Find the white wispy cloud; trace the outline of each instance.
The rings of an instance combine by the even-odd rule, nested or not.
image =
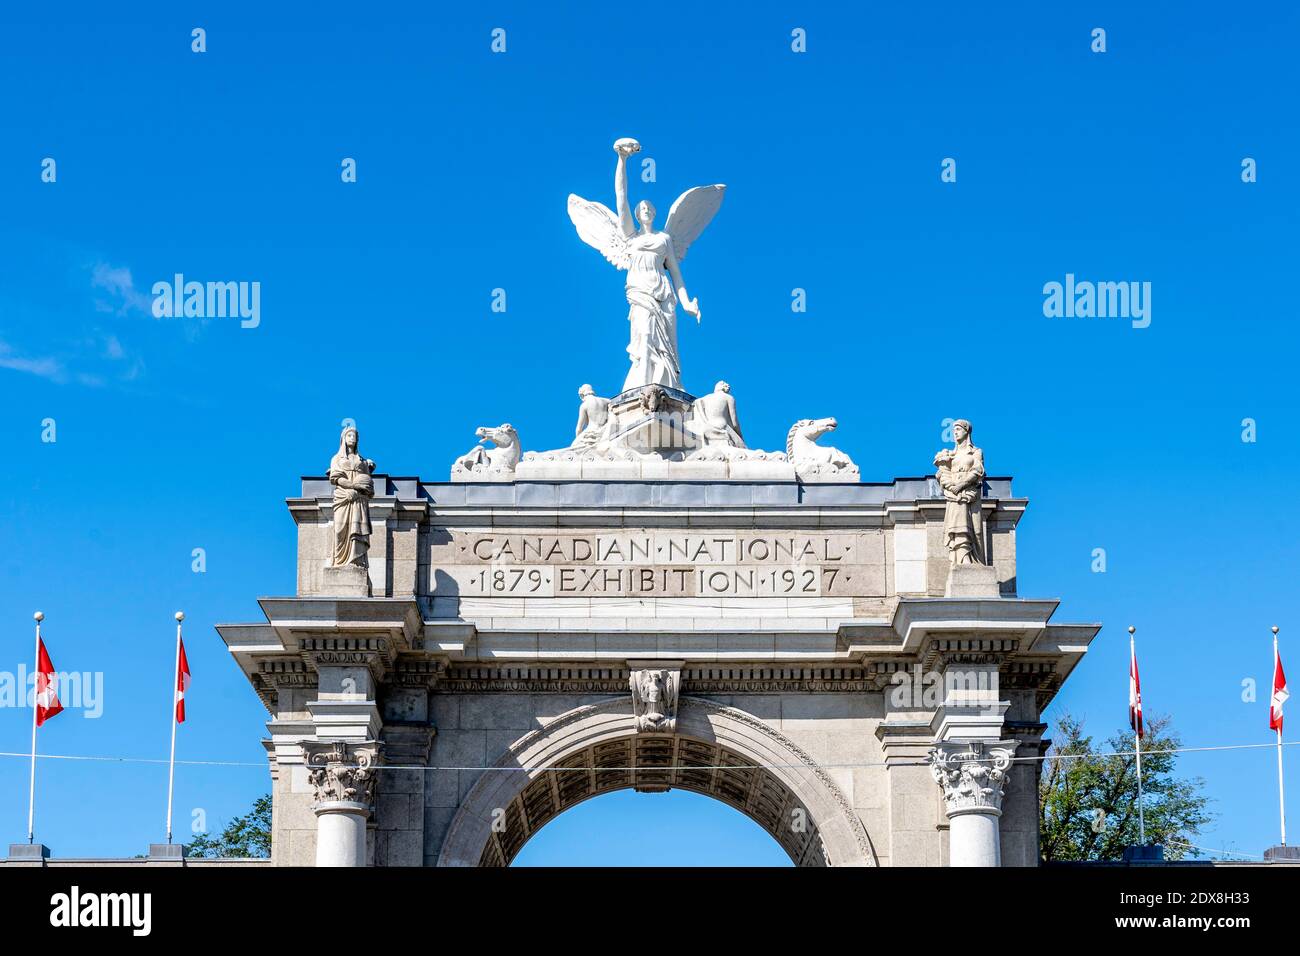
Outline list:
[[[0,339],[0,368],[32,374],[59,383],[67,381],[68,375],[67,368],[60,360],[52,357],[30,357],[17,352],[9,343]]]
[[[100,260],[93,266],[91,272],[91,286],[107,294],[96,299],[96,310],[123,315],[134,312],[151,315],[151,297],[135,288],[133,278],[129,268],[122,266],[114,266]]]
[[[90,283],[79,290],[81,316],[74,311],[54,323],[30,323],[26,327],[31,333],[30,339],[10,337],[0,340],[0,369],[36,376],[58,384],[73,383],[88,387],[105,387],[138,381],[145,373],[145,360],[131,345],[134,325],[118,321],[137,314],[152,317],[152,298],[136,288],[130,268],[99,259],[84,267]],[[99,317],[87,316],[87,295],[90,307]],[[19,312],[41,311],[24,305]]]

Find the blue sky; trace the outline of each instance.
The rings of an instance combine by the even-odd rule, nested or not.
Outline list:
[[[612,140],[633,134],[657,162],[657,183],[631,186],[663,210],[689,185],[727,182],[727,202],[683,267],[705,317],[680,329],[686,386],[698,393],[727,378],[751,444],[776,447],[794,417],[836,415],[836,439],[871,481],[927,473],[945,418],[970,417],[990,468],[1032,501],[1018,536],[1021,596],[1062,598],[1059,619],[1107,625],[1049,714],[1068,708],[1104,737],[1125,721],[1126,625],[1137,624],[1148,709],[1170,712],[1188,745],[1269,743],[1265,702],[1242,702],[1242,680],[1268,681],[1270,624],[1281,625],[1284,654],[1300,662],[1294,600],[1300,518],[1292,505],[1295,329],[1297,12],[1289,5],[1114,4],[882,5],[865,11],[810,4],[655,5],[310,5],[154,3],[111,12],[86,4],[4,9],[0,21],[0,434],[14,458],[0,493],[5,531],[0,584],[6,671],[30,660],[32,610],[43,609],[56,666],[105,675],[103,717],[62,714],[41,732],[47,753],[166,758],[173,611],[184,608],[194,682],[178,755],[249,766],[182,768],[177,783],[178,829],[197,807],[217,826],[265,791],[264,711],[226,654],[213,623],[257,618],[256,596],[293,592],[295,536],[284,502],[302,474],[323,474],[345,415],[361,424],[363,451],[384,471],[442,480],[479,425],[511,421],[529,448],[555,448],[570,437],[578,383],[612,394],[626,373],[622,278],[574,235],[563,208],[569,191],[611,203]],[[131,854],[162,837],[166,769],[161,764],[43,761],[37,835],[60,855]],[[1206,777],[1219,817],[1206,842],[1256,854],[1276,839],[1274,754],[1264,750],[1187,755],[1181,770]],[[150,286],[179,272],[192,279],[261,282],[261,323],[152,318]],[[1043,317],[1043,286],[1065,278],[1152,283],[1152,323]],[[0,830],[24,838],[27,762],[3,757]],[[588,832],[639,833],[630,795],[587,804]],[[732,822],[715,860],[754,859],[768,839],[735,813],[713,810]],[[27,751],[30,711],[1,707],[0,750]],[[672,797],[657,805],[690,816],[697,801]],[[1258,160],[1258,183],[1241,182],[1242,158]],[[1107,29],[1107,53],[1090,52],[1092,28]],[[358,182],[341,183],[342,158],[357,159]],[[207,53],[190,52],[193,27],[207,29]],[[807,30],[807,54],[790,51],[793,28]],[[507,53],[489,51],[494,27],[506,29]],[[807,313],[790,311],[792,289],[807,290]],[[1300,793],[1300,754],[1288,767],[1291,794]],[[945,157],[957,160],[957,182],[939,181]],[[43,158],[56,159],[57,182],[41,182]],[[1106,549],[1107,572],[1091,572],[1093,548]],[[490,311],[494,288],[507,290],[507,312]],[[207,572],[191,571],[192,549],[206,549]],[[1242,442],[1242,419],[1257,422],[1257,442]],[[56,420],[57,442],[41,442],[45,418]]]

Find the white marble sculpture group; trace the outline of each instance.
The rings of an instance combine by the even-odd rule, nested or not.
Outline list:
[[[522,453],[517,432],[509,425],[476,430],[481,443],[453,463],[451,481],[512,481],[517,479],[646,478],[786,480],[813,482],[858,482],[859,470],[847,454],[815,442],[838,424],[834,418],[800,419],[789,430],[785,450],[770,452],[748,447],[743,437],[734,396],[725,380],[718,382],[712,392],[698,398],[684,389],[676,326],[677,307],[700,320],[699,303],[688,294],[680,263],[721,207],[726,187],[720,184],[690,188],[673,203],[663,230],[654,229],[656,209],[646,200],[631,208],[627,193],[627,159],[642,148],[635,139],[623,138],[614,143],[616,209],[570,194],[567,210],[580,238],[626,274],[625,293],[628,305],[630,367],[621,392],[610,398],[600,397],[589,383],[579,388],[579,414],[573,442],[567,448]]]
[[[858,482],[859,468],[846,453],[817,441],[838,426],[836,418],[800,419],[789,428],[783,453],[749,448],[743,436],[735,399],[727,382],[718,380],[712,392],[698,398],[683,390],[676,331],[676,303],[699,320],[699,302],[688,295],[679,263],[721,207],[726,187],[720,184],[689,189],[673,203],[664,231],[654,230],[655,207],[645,200],[631,210],[627,195],[627,158],[642,148],[634,138],[616,140],[615,210],[571,194],[567,209],[580,237],[627,273],[630,368],[622,391],[609,399],[598,395],[591,384],[580,385],[578,415],[572,443],[563,449],[524,453],[517,430],[511,424],[476,429],[480,443],[452,463],[452,482],[509,482],[521,479],[796,480],[807,482]],[[959,419],[953,424],[954,447],[935,454],[936,479],[946,503],[944,533],[955,574],[949,587],[988,590],[991,579],[982,521],[983,453],[971,442],[971,422]],[[336,576],[350,572],[368,592],[368,584],[359,580],[367,565],[374,463],[359,456],[357,429],[350,427],[343,432],[328,474],[334,489],[335,552],[327,570]]]
[[[633,409],[623,418],[645,416],[638,424],[665,425],[660,417],[668,406],[688,406],[661,387],[653,384],[628,399],[627,392],[613,400],[597,397],[589,383],[579,388],[580,406],[574,441],[566,450],[521,456],[518,434],[512,426],[480,427],[475,434],[492,448],[480,444],[455,461],[451,480],[516,480],[535,461],[538,473],[548,463],[581,464],[589,454],[593,462],[638,464],[643,456],[627,444],[615,445],[627,433],[616,430],[620,410]],[[745,445],[728,383],[719,381],[710,395],[692,400],[682,426],[702,443],[683,461],[756,464],[767,462],[790,469],[804,480],[857,479],[858,469],[847,455],[834,447],[816,444],[816,439],[837,427],[835,418],[798,420],[789,430],[785,455],[749,450]],[[960,419],[953,421],[954,448],[939,450],[933,458],[939,489],[945,499],[944,537],[956,578],[949,578],[949,589],[971,587],[983,592],[996,585],[985,543],[982,513],[983,488],[986,475],[982,450],[973,444],[971,421]],[[371,527],[368,502],[374,495],[374,461],[359,456],[359,433],[350,425],[341,433],[339,449],[329,464],[328,479],[334,487],[332,515],[335,545],[326,572],[355,575],[367,595],[366,575]]]

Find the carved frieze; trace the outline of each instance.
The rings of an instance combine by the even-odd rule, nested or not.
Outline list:
[[[325,667],[367,667],[376,680],[384,680],[395,653],[391,641],[385,637],[341,637],[310,636],[301,638],[299,646],[302,659],[314,669]]]
[[[862,693],[881,690],[887,685],[890,671],[872,667],[757,667],[745,665],[727,666],[691,666],[680,668],[679,694],[790,693]],[[485,666],[450,666],[438,680],[436,686],[438,694],[495,693],[619,694],[629,689],[630,672],[625,668],[582,666],[565,667],[535,666],[483,667]]]
[[[1008,638],[943,638],[930,641],[921,654],[921,664],[927,669],[942,669],[955,666],[972,666],[1001,665],[1019,651],[1020,639]]]

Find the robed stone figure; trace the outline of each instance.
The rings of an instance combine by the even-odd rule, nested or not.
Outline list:
[[[334,488],[333,499],[333,521],[335,544],[331,567],[354,566],[368,568],[367,554],[372,527],[369,512],[369,501],[374,495],[373,475],[376,463],[358,454],[359,435],[357,429],[349,426],[341,432],[339,449],[330,462],[328,477]]]
[[[937,452],[934,462],[938,469],[936,475],[946,501],[944,529],[945,541],[953,565],[988,564],[983,551],[983,538],[981,504],[985,468],[982,450],[972,444],[972,424],[965,419],[954,421],[953,428],[955,447]]]

